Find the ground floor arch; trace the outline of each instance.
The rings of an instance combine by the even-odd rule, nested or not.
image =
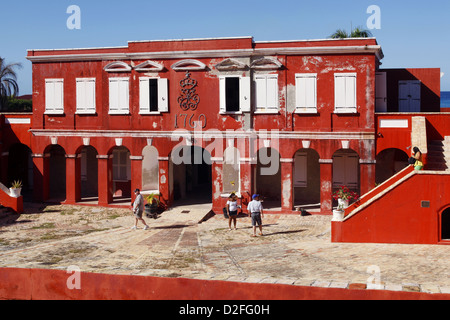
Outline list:
[[[376,183],[379,184],[383,183],[385,181],[403,169],[408,165],[408,155],[403,150],[393,148],[389,148],[382,151],[377,155],[376,160]]]
[[[8,153],[7,180],[6,183],[9,188],[13,181],[21,181],[23,186],[22,189],[22,194],[25,194],[33,188],[33,162],[31,157],[32,153],[31,149],[27,146],[23,144],[18,143],[11,146]]]
[[[261,195],[261,197],[264,201],[264,206],[266,209],[275,208],[281,208],[282,195],[281,188],[281,175],[280,154],[275,148],[265,147],[258,150],[257,157],[257,162],[255,176],[255,183],[256,193]]]
[[[440,236],[441,240],[443,240],[450,241],[450,208],[446,208],[441,214],[440,232]]]
[[[64,149],[59,145],[53,145],[47,148],[48,160],[48,170],[49,174],[48,187],[48,198],[53,201],[60,202],[66,200],[66,153]]]
[[[169,166],[170,190],[173,200],[177,204],[186,202],[193,203],[212,203],[212,167],[211,156],[209,152],[201,147],[195,146],[183,146],[174,149],[171,154]]]
[[[294,156],[293,176],[294,190],[294,206],[320,206],[320,172],[319,155],[314,149],[299,149]]]
[[[123,199],[127,199],[131,198],[132,191],[131,180],[131,164],[130,151],[127,147],[121,146],[117,146],[112,149],[111,153],[112,157],[112,175],[113,197],[117,200]]]
[[[98,158],[97,160],[98,152],[94,147],[90,146],[84,146],[80,151],[80,178],[81,198],[86,200],[91,199],[98,198]]]

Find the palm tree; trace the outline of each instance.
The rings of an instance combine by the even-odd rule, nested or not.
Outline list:
[[[355,38],[364,38],[373,37],[372,33],[368,30],[364,29],[361,28],[363,27],[357,27],[352,30],[350,34],[346,33],[348,32],[342,29],[339,29],[329,37],[336,39]]]
[[[0,57],[0,110],[3,110],[7,103],[8,99],[12,96],[14,97],[18,95],[19,91],[19,87],[17,81],[17,75],[15,69],[18,68],[22,68],[22,64],[16,63],[6,64],[5,59]]]

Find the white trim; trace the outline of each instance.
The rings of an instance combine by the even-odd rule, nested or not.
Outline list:
[[[174,63],[171,67],[172,69],[176,71],[181,71],[198,70],[202,70],[206,69],[206,65],[203,63],[197,60],[193,59],[185,59]],[[190,65],[196,65],[194,66],[189,66]],[[187,65],[189,65],[188,66],[184,66]]]
[[[228,58],[218,63],[214,66],[217,70],[221,71],[238,70],[242,70],[248,68],[248,67],[249,66],[242,62],[232,58]]]
[[[267,55],[306,55],[313,54],[317,55],[328,54],[352,54],[359,53],[374,54],[378,57],[382,56],[381,51],[381,46],[377,45],[369,45],[367,46],[347,46],[325,47],[297,47],[244,49],[207,50],[189,51],[142,52],[134,53],[108,53],[74,54],[63,54],[39,56],[28,56],[25,58],[32,62],[52,62],[75,61],[90,61],[144,59],[168,59],[191,58],[217,58],[226,56],[231,57],[243,57]]]
[[[31,124],[31,119],[29,118],[5,118],[5,123],[8,124]]]
[[[122,130],[57,130],[31,129],[30,131],[34,136],[45,137],[53,136],[76,137],[106,137],[115,138],[119,137],[144,138],[173,138],[173,131],[144,131]],[[375,133],[363,132],[277,132],[278,139],[311,140],[376,140]],[[216,131],[217,137],[221,137],[229,139],[244,138],[252,137],[257,138],[267,138],[268,131],[263,130],[260,137],[258,131],[238,131],[234,132],[222,131]],[[216,136],[214,131],[196,133],[194,134],[210,138]],[[189,137],[195,133],[187,131],[183,136]]]
[[[109,72],[131,72],[132,68],[127,64],[123,62],[119,61],[115,61],[115,62],[110,63],[104,67],[104,71]],[[115,67],[119,67],[120,68],[115,68]]]
[[[156,62],[149,60],[146,61],[134,67],[134,69],[138,72],[158,72],[163,70],[164,68],[164,64],[160,64]],[[148,66],[153,66],[149,68],[145,68]]]
[[[250,68],[254,69],[263,70],[274,70],[279,69],[283,67],[282,63],[276,59],[272,58],[268,58],[264,57],[256,60],[252,62]]]

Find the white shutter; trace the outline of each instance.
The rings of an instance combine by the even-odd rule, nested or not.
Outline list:
[[[262,76],[257,76],[256,79],[256,108],[258,109],[262,108],[266,108],[267,104],[267,98],[266,100],[267,95],[266,84],[266,78]]]
[[[341,76],[336,76],[335,79],[335,105],[336,109],[345,108],[345,78]]]
[[[64,112],[64,83],[63,79],[46,79],[45,90],[46,88],[45,97],[46,109],[46,113],[50,113],[63,114]]]
[[[278,76],[276,75],[271,75],[267,77],[267,104],[267,108],[273,108],[277,109],[278,107]]]
[[[356,77],[350,76],[349,76],[345,78],[346,84],[345,83],[346,89],[345,87],[346,92],[346,96],[345,100],[346,100],[345,106],[348,108],[356,108]]]
[[[226,111],[226,78],[222,76],[223,77],[219,77],[219,86],[220,104],[220,113],[225,113]]]
[[[245,112],[250,112],[251,110],[251,81],[250,77],[241,77],[240,80],[240,111]]]
[[[149,82],[150,84],[149,78],[140,78],[140,99],[139,97],[140,103],[140,113],[146,113],[150,111],[150,99]]]
[[[357,112],[356,93],[356,74],[335,74],[335,104],[336,112]]]
[[[50,80],[46,80],[45,89],[45,108],[46,112],[50,112],[55,110],[54,109],[55,103],[54,104],[55,89],[54,82]]]
[[[76,108],[77,112],[82,113],[95,113],[96,109],[95,96],[95,79],[76,79]]]
[[[121,113],[128,113],[129,111],[129,86],[128,79],[121,79],[119,82],[119,108]]]
[[[169,107],[168,86],[168,79],[159,79],[158,82],[158,108],[160,112],[169,112]]]
[[[108,110],[112,113],[117,113],[119,110],[119,83],[118,79],[110,79],[109,84],[109,100],[110,110]]]
[[[297,74],[296,77],[296,108],[301,112],[317,112],[317,74]]]

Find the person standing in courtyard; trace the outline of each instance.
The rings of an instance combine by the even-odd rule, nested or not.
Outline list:
[[[135,216],[135,224],[132,228],[133,230],[137,229],[138,220],[139,221],[140,221],[145,225],[144,230],[150,229],[149,228],[149,227],[146,223],[142,217],[144,210],[144,199],[142,195],[140,194],[140,190],[138,189],[137,188],[134,192],[136,196],[135,200],[133,204],[133,212]]]
[[[248,204],[247,208],[251,216],[252,223],[253,229],[253,237],[256,237],[256,227],[258,226],[260,231],[259,235],[263,236],[262,229],[262,228],[263,206],[259,200],[259,195],[255,193],[252,197],[252,201]]]
[[[237,227],[236,228],[237,220],[238,208],[237,201],[237,197],[233,192],[229,197],[227,202],[226,207],[229,218],[229,230],[233,230],[231,228],[232,221],[234,224],[234,228],[236,231]]]

